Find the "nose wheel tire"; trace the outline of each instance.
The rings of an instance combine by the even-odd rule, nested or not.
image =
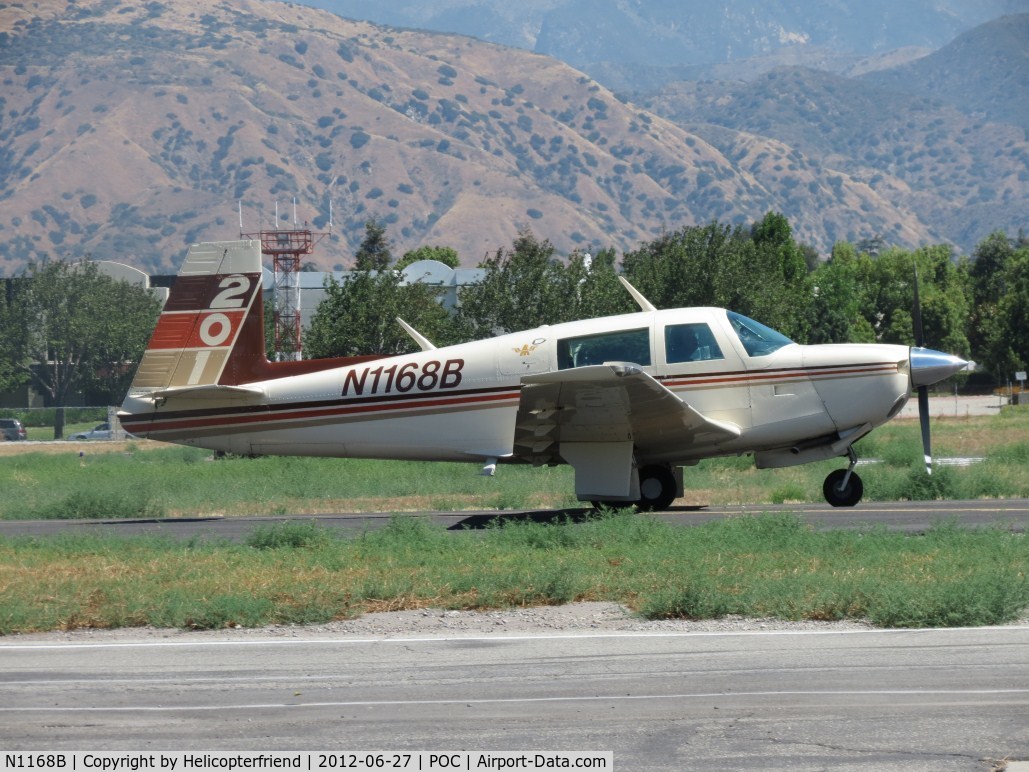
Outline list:
[[[863,483],[857,474],[850,472],[848,480],[848,470],[840,469],[834,471],[827,476],[823,485],[823,493],[827,502],[834,507],[853,507],[861,500],[863,493]]]

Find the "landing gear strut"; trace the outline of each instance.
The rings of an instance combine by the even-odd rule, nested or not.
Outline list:
[[[853,507],[861,500],[863,493],[863,484],[860,478],[853,470],[857,463],[857,456],[852,447],[848,451],[850,463],[847,469],[835,470],[826,477],[823,486],[823,493],[827,502],[834,507]]]

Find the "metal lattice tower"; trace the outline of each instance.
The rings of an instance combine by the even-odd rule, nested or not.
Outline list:
[[[316,240],[310,230],[272,230],[259,232],[263,255],[272,256],[274,275],[274,344],[276,361],[300,360],[302,353],[301,297],[299,276],[302,255],[312,254]],[[323,234],[317,234],[319,239]]]
[[[294,196],[293,203],[293,229],[262,230],[257,234],[243,234],[243,212],[242,199],[239,203],[240,238],[260,239],[262,254],[271,257],[273,262],[274,332],[275,361],[299,361],[302,357],[302,332],[300,272],[301,268],[301,255],[312,255],[315,245],[329,233],[313,233],[307,229],[298,229],[296,212],[297,202]],[[330,199],[329,206],[329,227],[331,233],[332,223],[332,203]],[[275,205],[275,224],[279,223],[278,201]]]

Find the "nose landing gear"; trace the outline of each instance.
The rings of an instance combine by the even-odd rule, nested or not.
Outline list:
[[[859,476],[853,471],[857,463],[857,456],[852,447],[847,450],[850,463],[847,469],[835,470],[826,477],[823,486],[823,493],[827,502],[834,507],[853,507],[861,500],[863,493],[863,484]]]

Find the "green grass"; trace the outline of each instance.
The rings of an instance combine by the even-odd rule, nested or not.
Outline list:
[[[90,451],[89,444],[73,444],[63,453],[24,453],[0,458],[0,487],[5,493],[0,502],[0,519],[92,518],[226,514],[233,515],[347,511],[378,511],[525,508],[549,508],[575,505],[570,469],[503,468],[496,478],[482,478],[477,465],[282,457],[213,459],[210,452],[174,446],[142,451],[129,442],[124,453]]]
[[[27,441],[54,441],[54,431],[53,426],[26,426]],[[100,423],[103,423],[106,418],[96,421],[91,421],[71,423],[66,423],[64,427],[64,437],[66,438],[72,434],[91,430]]]
[[[1029,492],[1029,408],[1008,408],[999,415],[933,421],[933,453],[935,457],[982,457],[983,462],[964,467],[936,465],[931,478],[924,474],[920,433],[917,421],[894,421],[876,430],[855,445],[860,460],[876,459],[882,463],[859,465],[858,472],[864,483],[864,501],[1001,498],[1027,497]],[[686,501],[692,504],[762,503],[822,503],[821,488],[824,478],[831,470],[845,467],[847,461],[840,459],[775,470],[756,470],[750,458],[712,459],[684,470]]]
[[[567,467],[534,469],[523,466],[500,466],[494,479],[480,476],[478,465],[284,457],[213,459],[209,451],[173,446],[144,451],[140,444],[128,443],[124,452],[99,452],[86,443],[71,443],[56,454],[24,452],[0,458],[0,519],[86,518],[309,513],[344,511],[386,511],[492,509],[556,509],[575,506],[573,472]],[[1020,409],[999,416],[934,421],[934,451],[937,456],[983,456],[986,461],[966,468],[937,466],[932,477],[925,477],[921,462],[921,448],[917,422],[891,422],[857,444],[861,458],[879,458],[883,462],[859,467],[867,501],[1029,497],[1029,410]],[[822,482],[829,471],[846,465],[843,459],[776,470],[757,470],[749,457],[708,460],[684,470],[687,504],[702,504],[822,502]]]
[[[881,530],[818,532],[789,514],[734,518],[687,529],[674,527],[655,518],[627,513],[601,513],[583,523],[506,521],[479,532],[456,536],[422,518],[396,516],[387,527],[345,540],[310,523],[279,523],[256,531],[245,545],[176,542],[162,539],[124,539],[94,536],[0,539],[0,587],[4,587],[0,633],[136,626],[195,628],[325,622],[377,611],[418,608],[487,609],[586,601],[611,601],[625,604],[647,618],[707,618],[731,614],[799,620],[864,619],[887,627],[917,627],[997,624],[1016,619],[1029,605],[1027,537],[995,528],[968,531],[941,524],[922,537]]]
[[[887,627],[992,624],[1015,619],[1028,606],[1026,537],[996,529],[969,531],[942,525],[917,538],[873,528],[862,532],[815,532],[791,515],[739,518],[683,530],[642,515],[604,513],[584,523],[507,522],[470,535],[454,536],[420,518],[396,517],[389,526],[345,541],[309,522],[278,523],[258,528],[243,545],[87,536],[0,540],[0,632],[148,625],[185,628],[320,622],[376,611],[426,607],[477,609],[602,600],[621,602],[648,618],[715,617],[727,614],[802,619],[862,618]],[[150,450],[129,442],[124,452],[100,453],[80,444],[52,454],[21,452],[0,458],[0,518],[78,518],[433,509],[558,509],[575,506],[571,470],[500,467],[496,478],[481,478],[475,465],[294,458],[212,459],[209,452],[173,446]],[[1029,410],[1016,410],[997,416],[934,422],[936,455],[984,456],[987,461],[967,468],[938,467],[931,479],[922,472],[917,423],[893,422],[861,442],[860,455],[884,460],[861,469],[867,499],[1029,497]],[[841,461],[776,470],[755,470],[749,458],[714,459],[685,470],[688,503],[819,501],[822,478]]]

